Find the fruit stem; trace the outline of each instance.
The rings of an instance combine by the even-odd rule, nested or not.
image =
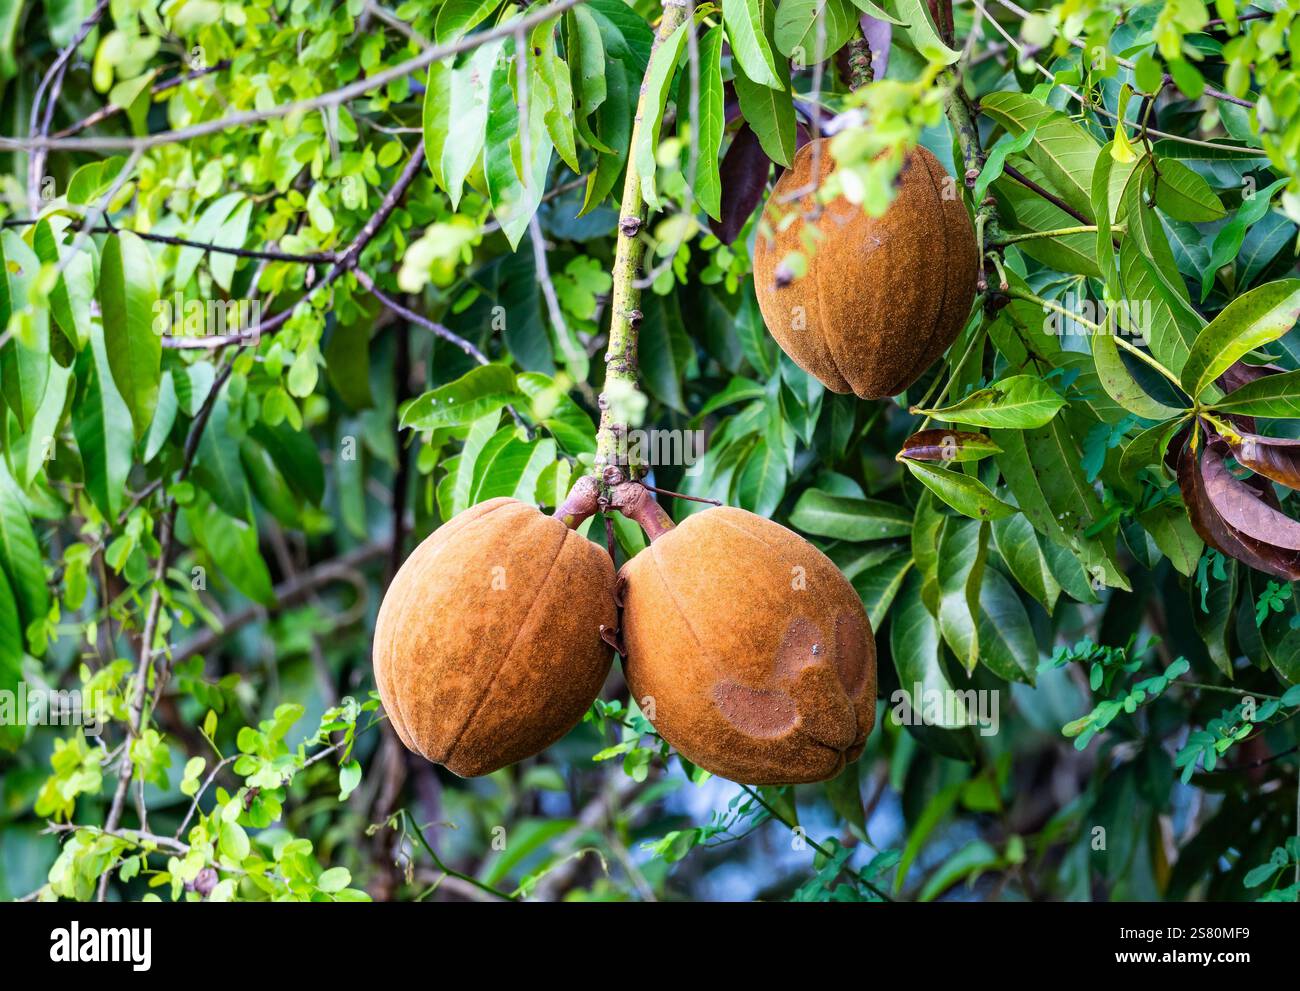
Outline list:
[[[598,400],[600,410],[595,467],[600,474],[610,467],[622,467],[620,437],[626,437],[626,410],[636,404],[631,401],[637,390],[638,378],[637,340],[642,314],[640,309],[641,295],[638,280],[645,256],[646,242],[641,235],[649,214],[642,193],[642,177],[636,163],[636,150],[648,110],[649,92],[643,81],[632,129],[619,217],[610,311],[611,318],[607,350],[605,383]],[[687,17],[687,0],[662,0],[663,11],[652,48],[647,74],[654,65],[654,57],[663,42],[684,23]],[[637,466],[629,464],[624,478],[638,476]]]
[[[586,520],[598,512],[601,493],[599,483],[595,477],[588,475],[580,478],[575,482],[563,504],[558,507],[553,515],[571,529],[576,529]]]
[[[612,487],[608,501],[609,508],[614,508],[639,525],[652,543],[675,527],[669,515],[652,496],[645,486],[635,481],[627,481]]]

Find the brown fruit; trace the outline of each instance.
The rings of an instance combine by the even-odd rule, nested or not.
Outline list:
[[[812,191],[797,202],[786,200],[793,193],[826,180],[835,163],[827,141],[806,143],[776,184],[764,212],[765,228],[757,237],[754,256],[755,289],[765,324],[789,357],[833,391],[872,399],[901,393],[956,340],[969,314],[978,280],[978,252],[970,220],[948,174],[929,151],[919,146],[908,155],[898,180],[896,198],[882,217],[874,218],[841,197],[818,208]],[[791,253],[803,254],[808,269],[801,278],[791,278],[781,265]],[[817,177],[813,175],[813,145],[820,145]]]
[[[415,549],[394,578],[382,604],[376,626],[373,661],[380,697],[397,733],[408,748],[464,777],[483,775],[534,754],[560,739],[580,720],[602,687],[612,661],[612,651],[601,638],[601,625],[617,627],[613,566],[607,552],[555,519],[513,499],[497,498],[466,509],[435,531]]]
[[[788,784],[828,779],[860,755],[875,718],[875,638],[857,592],[827,557],[794,532],[759,516],[726,506],[692,515],[624,565],[623,635],[626,646],[625,673],[633,695],[662,736],[692,762],[726,778],[749,784]]]

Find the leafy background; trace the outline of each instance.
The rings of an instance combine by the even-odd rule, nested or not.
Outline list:
[[[1291,10],[1283,3],[957,7],[909,0],[722,0],[651,50],[657,3],[602,0],[522,8],[492,0],[409,3],[0,1],[5,223],[0,284],[0,681],[107,692],[112,720],[98,739],[64,727],[0,725],[0,897],[27,898],[1156,899],[1296,899],[1300,604],[1294,595],[1300,340],[1295,334],[1298,112]],[[642,392],[618,399],[643,425],[706,430],[707,452],[695,471],[657,468],[653,483],[780,519],[825,548],[860,592],[878,636],[882,716],[862,760],[823,786],[745,789],[682,764],[629,701],[617,667],[587,722],[539,758],[465,782],[402,751],[372,697],[369,640],[384,585],[413,543],[463,507],[503,494],[554,507],[592,460],[623,168],[632,159],[652,217],[639,349]],[[945,163],[995,257],[971,320],[948,356],[896,402],[830,395],[780,353],[762,325],[749,275],[760,201],[800,143],[830,131],[837,168],[827,189],[882,213],[906,148],[920,141]],[[156,301],[257,300],[260,339],[155,334]],[[958,720],[903,727],[888,700],[917,686],[997,691],[998,733]],[[1121,337],[1048,334],[1044,319],[1082,298],[1149,305],[1149,351]],[[615,515],[620,557],[637,553],[645,538]],[[649,123],[630,142],[643,80]],[[955,431],[958,460],[934,457]],[[702,505],[670,499],[677,519]]]

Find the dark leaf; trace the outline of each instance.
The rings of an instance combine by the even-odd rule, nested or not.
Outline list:
[[[1252,433],[1242,433],[1230,438],[1224,438],[1237,461],[1244,467],[1292,489],[1300,489],[1300,439],[1268,437]]]
[[[915,433],[905,440],[898,456],[914,460],[951,462],[956,461],[973,461],[1001,452],[1000,448],[985,434],[944,429],[930,429]]]
[[[770,170],[771,161],[762,149],[757,137],[748,124],[744,124],[737,133],[721,163],[722,202],[720,221],[710,220],[710,229],[725,244],[733,243],[747,221],[761,201]]]
[[[1231,476],[1223,462],[1225,449],[1217,444],[1208,447],[1201,458],[1186,444],[1182,449],[1178,466],[1179,485],[1194,528],[1207,544],[1257,570],[1288,580],[1300,580],[1300,553],[1254,537],[1237,529],[1223,514],[1228,511],[1234,520],[1249,520],[1252,530],[1259,531],[1265,520],[1274,527],[1273,540],[1290,531],[1292,544],[1300,540],[1300,524],[1273,510],[1260,498],[1257,491]]]

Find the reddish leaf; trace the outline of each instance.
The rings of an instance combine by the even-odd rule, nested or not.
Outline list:
[[[1300,543],[1300,524],[1270,506],[1257,488],[1232,476],[1224,462],[1226,446],[1208,443],[1200,459],[1189,446],[1183,445],[1178,466],[1179,484],[1193,527],[1205,543],[1259,571],[1287,580],[1300,580]],[[1235,523],[1245,523],[1251,532],[1238,529]],[[1265,539],[1252,535],[1261,532],[1268,533]]]
[[[986,435],[975,432],[966,432],[947,429],[931,429],[915,433],[905,440],[897,457],[920,461],[937,461],[941,462],[972,461],[1001,452],[1000,448]]]
[[[710,229],[725,244],[732,244],[762,199],[770,171],[771,161],[763,150],[755,133],[746,122],[738,131],[721,163],[721,217],[719,221],[710,220]]]
[[[1269,375],[1286,371],[1281,367],[1273,364],[1259,365],[1249,365],[1239,360],[1232,365],[1221,375],[1216,379],[1216,383],[1225,393],[1234,391],[1241,386]]]
[[[1292,489],[1300,489],[1300,439],[1278,438],[1243,432],[1235,439],[1225,439],[1236,460],[1244,467]]]

